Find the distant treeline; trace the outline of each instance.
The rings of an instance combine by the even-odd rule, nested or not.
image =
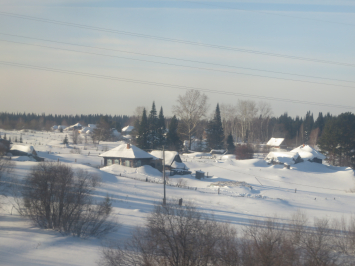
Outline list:
[[[101,117],[105,117],[107,120],[111,121],[111,124],[119,131],[128,123],[130,122],[130,117],[125,115],[104,115],[100,114],[88,115],[52,115],[30,113],[16,113],[0,112],[0,128],[9,130],[14,129],[20,130],[21,129],[44,130],[49,130],[54,125],[63,125],[67,126],[79,123],[83,125],[91,124],[95,124],[99,122]]]
[[[232,116],[226,117],[222,115],[222,122],[224,131],[227,137],[231,133],[236,141],[249,142],[265,142],[272,137],[282,137],[291,145],[301,144],[305,142],[310,142],[315,144],[322,133],[326,122],[332,118],[331,114],[324,115],[320,112],[316,120],[310,110],[304,117],[300,116],[292,117],[285,113],[278,117],[272,116],[263,117],[255,115],[248,122],[244,117]],[[0,112],[0,128],[9,130],[14,129],[50,130],[53,125],[63,125],[68,126],[79,122],[83,125],[99,123],[103,116],[115,128],[119,131],[126,125],[135,125],[137,116],[92,114],[86,115],[61,115],[26,113],[16,113]],[[203,133],[208,122],[206,119],[202,119],[198,127],[194,133],[195,137],[203,139]]]

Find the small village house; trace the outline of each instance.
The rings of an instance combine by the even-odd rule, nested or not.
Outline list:
[[[109,166],[113,164],[116,164],[134,168],[139,167],[143,165],[154,165],[152,161],[154,157],[150,154],[133,145],[129,144],[122,144],[117,147],[106,152],[98,156],[105,158],[104,159],[104,166]]]

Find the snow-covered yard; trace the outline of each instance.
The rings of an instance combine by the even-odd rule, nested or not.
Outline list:
[[[287,222],[291,215],[299,209],[306,212],[311,222],[314,217],[342,218],[353,215],[353,206],[355,206],[355,194],[348,191],[355,186],[354,170],[350,169],[308,162],[296,164],[287,169],[280,165],[270,165],[261,159],[238,161],[229,156],[220,159],[212,158],[206,154],[181,155],[182,160],[193,174],[182,176],[168,176],[167,197],[178,200],[183,197],[183,202],[191,201],[202,211],[213,214],[218,221],[230,223],[240,228],[252,220],[260,220],[277,215],[280,222]],[[102,178],[102,184],[95,193],[95,197],[103,198],[108,194],[113,198],[113,218],[118,218],[121,225],[118,231],[107,236],[108,238],[122,240],[128,237],[133,228],[144,224],[146,216],[152,209],[154,204],[162,201],[163,196],[162,173],[148,166],[133,168],[115,165],[99,169],[103,159],[98,155],[122,143],[102,142],[98,145],[82,144],[65,146],[61,143],[67,133],[39,132],[21,132],[24,144],[33,145],[39,156],[47,160],[60,161],[69,164],[75,168],[82,168],[99,174]],[[94,239],[80,239],[69,236],[64,236],[57,232],[37,228],[24,218],[19,216],[12,208],[12,197],[1,198],[2,206],[0,213],[0,265],[95,265],[99,259],[102,240]],[[37,162],[17,160],[14,175],[18,178],[24,178]],[[21,134],[17,131],[1,131],[1,136],[5,134],[13,140]],[[197,180],[194,175],[196,169],[208,173],[208,178]],[[81,153],[73,153],[73,146],[80,149]],[[175,184],[184,184],[184,187],[176,187]]]

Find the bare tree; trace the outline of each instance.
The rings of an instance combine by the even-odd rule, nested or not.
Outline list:
[[[237,107],[237,115],[239,120],[240,126],[240,130],[241,136],[244,141],[246,141],[247,136],[247,132],[250,132],[253,136],[253,132],[251,129],[251,124],[253,120],[253,119],[257,117],[258,109],[257,105],[255,101],[247,100],[238,100]]]
[[[270,104],[270,103],[262,101],[261,101],[259,102],[258,103],[258,107],[260,122],[260,138],[262,142],[263,142],[269,139],[268,130],[270,118],[272,114],[272,108]]]
[[[80,237],[96,236],[99,237],[115,229],[114,223],[109,222],[108,219],[112,211],[111,201],[108,197],[103,201],[97,203],[93,201],[92,196],[94,189],[100,184],[98,176],[83,170],[74,171],[71,167],[63,164],[50,162],[43,162],[32,168],[24,183],[20,188],[23,199],[18,207],[20,214],[27,216],[37,225],[41,228],[54,229],[66,234],[71,234]]]
[[[78,130],[73,129],[70,136],[71,136],[71,137],[73,144],[78,144],[79,137],[79,133]]]
[[[207,104],[208,97],[204,94],[197,90],[190,90],[186,91],[185,95],[179,95],[177,100],[178,104],[173,106],[173,113],[181,120],[180,124],[184,130],[180,133],[188,137],[189,143],[189,150],[191,147],[192,137],[200,119],[206,115],[208,108],[208,102]]]
[[[186,266],[199,265],[204,266],[211,265],[238,265],[238,254],[233,254],[228,245],[232,243],[235,248],[235,232],[227,225],[223,226],[219,225],[211,216],[206,216],[197,210],[193,205],[181,206],[170,203],[163,205],[156,205],[153,212],[148,216],[147,221],[146,228],[140,228],[135,231],[132,237],[122,249],[119,245],[103,249],[101,264],[106,266],[127,265],[137,265],[156,266],[160,265],[173,266]],[[233,261],[233,263],[228,264],[229,261]]]

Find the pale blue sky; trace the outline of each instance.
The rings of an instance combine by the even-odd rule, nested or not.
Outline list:
[[[329,104],[354,106],[355,67],[298,60],[192,45],[101,31],[97,31],[6,16],[0,13],[0,33],[127,51],[217,64],[341,80],[345,81],[328,80],[203,64],[104,50],[54,43],[0,34],[0,61],[131,79],[247,94]],[[0,12],[5,12],[114,30],[209,44],[351,64],[355,64],[355,6],[353,1],[187,1],[109,1],[3,0],[0,5]],[[154,100],[157,106],[163,106],[166,115],[171,115],[171,107],[184,90],[43,71],[0,64],[0,111],[70,114],[92,113],[115,114],[132,114],[135,108],[142,105],[149,108]],[[337,114],[355,109],[342,109],[270,100],[275,116],[287,111],[291,115],[304,115],[309,109],[317,115],[319,111]],[[217,102],[231,104],[245,98],[208,93],[212,111]],[[222,70],[238,73],[219,72],[130,60],[126,58]],[[107,55],[101,56],[8,42],[4,40]],[[331,84],[325,85],[236,74],[240,73]]]

